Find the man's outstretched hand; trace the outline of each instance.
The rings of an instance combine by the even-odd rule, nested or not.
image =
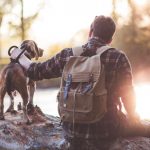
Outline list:
[[[131,123],[135,124],[139,124],[140,123],[140,119],[139,115],[135,112],[136,113],[128,114],[128,118]]]

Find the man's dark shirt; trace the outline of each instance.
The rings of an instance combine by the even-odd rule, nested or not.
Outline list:
[[[77,136],[83,136],[87,138],[99,136],[100,132],[104,132],[106,135],[104,127],[109,128],[108,125],[112,126],[112,124],[117,124],[117,121],[114,119],[117,112],[117,107],[120,97],[128,112],[131,109],[126,107],[128,107],[129,100],[133,105],[133,110],[134,108],[134,104],[135,102],[132,81],[132,73],[130,65],[128,60],[125,54],[121,51],[120,51],[113,48],[108,50],[101,55],[101,61],[104,65],[105,67],[106,81],[106,87],[108,90],[109,95],[108,98],[108,109],[110,113],[107,114],[102,121],[96,124],[90,125],[84,125],[76,124],[75,127],[75,131]],[[36,80],[48,79],[53,78],[61,77],[62,75],[63,69],[65,65],[68,61],[70,56],[73,56],[73,53],[72,48],[67,48],[65,49],[64,49],[60,52],[50,59],[42,63],[33,63],[28,70],[28,75],[31,79]],[[82,55],[83,56],[91,56],[96,54],[96,50],[97,48],[102,46],[101,42],[99,42],[97,38],[93,38],[88,41],[88,43],[82,46],[84,51]],[[72,124],[70,123],[63,123],[64,127],[64,128],[68,134],[73,132],[72,131]]]

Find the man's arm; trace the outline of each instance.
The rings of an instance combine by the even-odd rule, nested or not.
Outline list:
[[[118,80],[119,96],[120,96],[126,111],[129,117],[129,118],[133,118],[136,117],[136,111],[135,113],[136,105],[136,100],[133,84],[132,77],[132,73],[131,66],[127,57],[125,54],[121,54],[121,56],[119,60],[118,76]]]
[[[70,48],[66,48],[68,49],[65,49],[60,52],[50,59],[42,63],[32,63],[28,69],[27,72],[28,77],[29,77],[34,80],[39,80],[53,78],[61,77],[63,69],[70,56],[74,55],[73,54],[72,49]]]

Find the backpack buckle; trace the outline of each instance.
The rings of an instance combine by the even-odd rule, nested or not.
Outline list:
[[[72,75],[70,74],[69,73],[66,81],[66,84],[64,88],[64,100],[67,100],[68,94],[72,81]]]
[[[82,93],[83,94],[84,94],[91,90],[93,86],[93,74],[90,74],[90,76],[88,84],[84,86]]]

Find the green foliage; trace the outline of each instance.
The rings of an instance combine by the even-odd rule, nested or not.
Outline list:
[[[16,0],[1,0],[0,3],[0,41],[1,39],[1,29],[2,25],[5,15],[6,15],[11,12],[13,5],[14,7],[15,1]],[[0,42],[0,58],[1,56],[1,47],[2,49],[1,40]]]
[[[21,41],[26,39],[28,36],[28,32],[34,21],[38,16],[39,14],[39,10],[40,12],[41,7],[37,8],[37,9],[34,13],[29,16],[25,17],[24,14],[25,11],[27,11],[24,7],[24,0],[18,0],[18,2],[20,9],[20,14],[18,16],[19,21],[18,22],[16,21],[17,22],[11,21],[9,22],[9,26],[12,31],[15,31],[11,33],[13,33],[12,36],[16,38],[16,37],[20,37]],[[41,6],[43,6],[42,4]]]
[[[120,25],[118,23],[118,29],[114,38],[113,45],[119,49],[125,51],[130,60],[134,72],[138,72],[140,70],[145,68],[146,69],[150,67],[150,41],[149,43],[150,35],[150,14],[149,16],[150,5],[148,5],[144,6],[148,9],[143,8],[142,13],[140,12],[138,7],[129,0],[129,6],[131,10],[131,14],[128,22],[125,23]],[[146,17],[146,22],[145,20]],[[149,6],[149,10],[148,8]]]
[[[31,16],[27,17],[24,17],[23,20],[23,30],[22,27],[22,22],[20,17],[20,21],[19,24],[15,22],[11,22],[10,20],[9,25],[9,26],[13,32],[12,37],[16,38],[18,37],[22,40],[26,39],[28,36],[28,31],[32,25],[33,21],[38,17],[38,12],[37,12]]]

